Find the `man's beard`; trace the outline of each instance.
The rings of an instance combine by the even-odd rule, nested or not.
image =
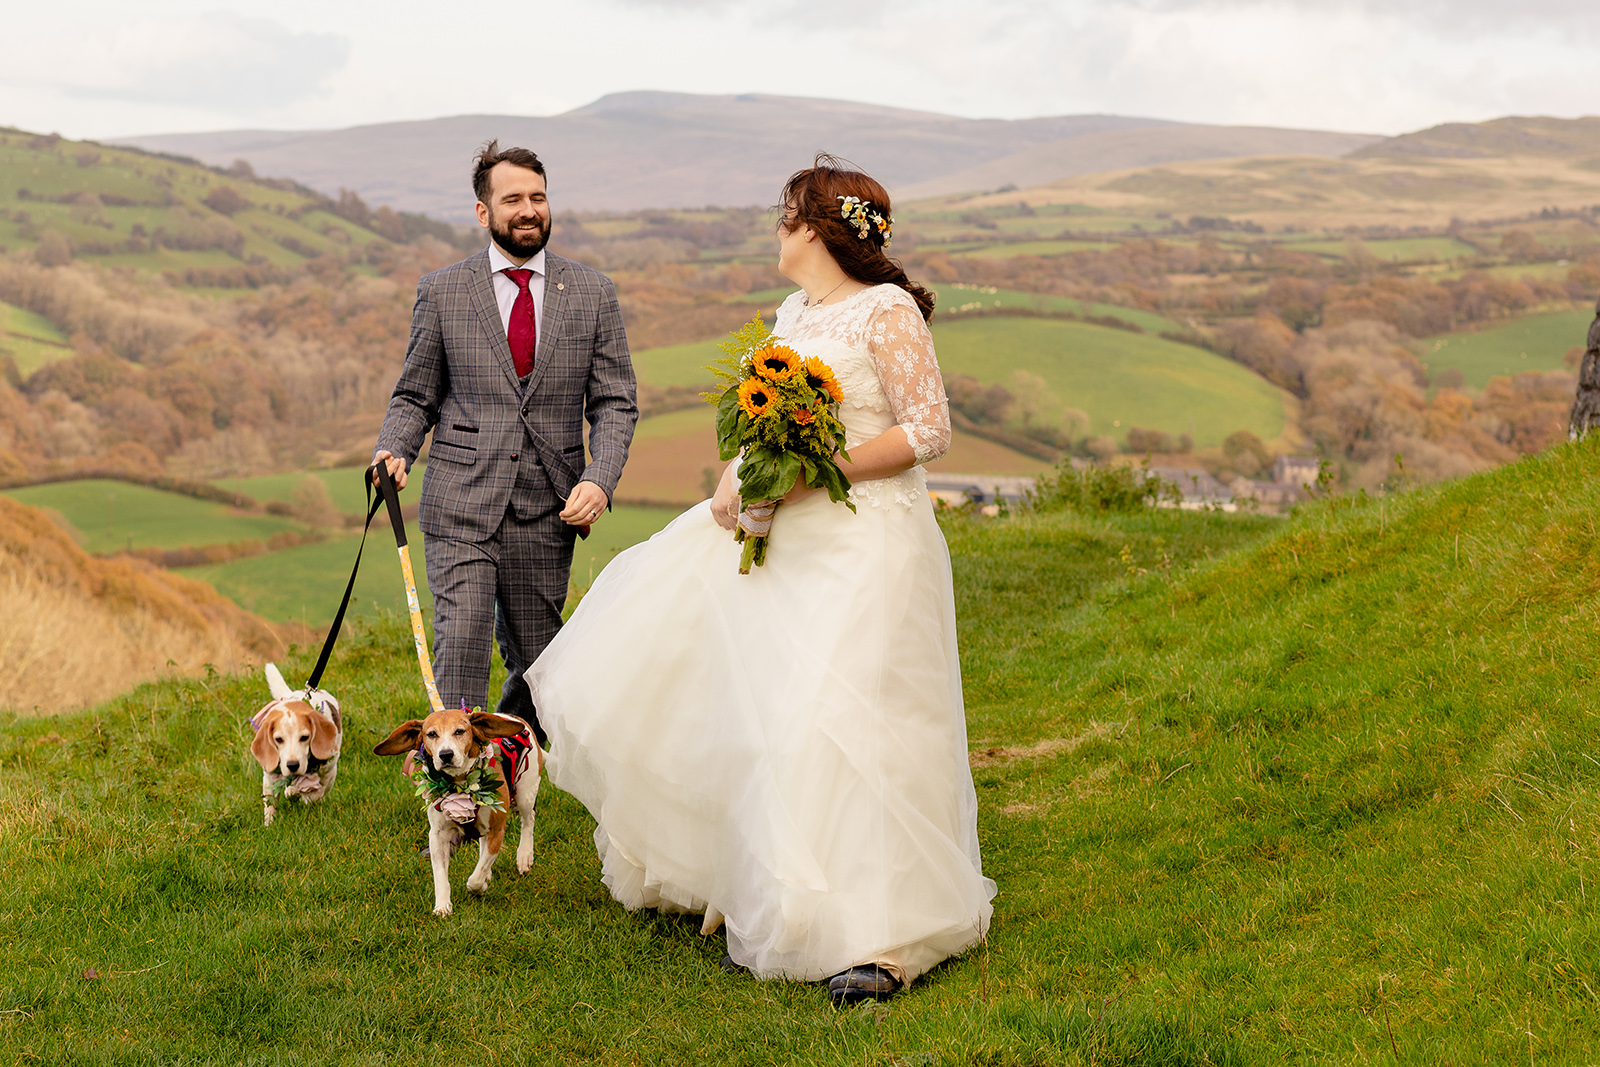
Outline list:
[[[550,236],[550,226],[534,219],[537,229],[533,237],[526,239],[519,238],[509,226],[502,228],[498,227],[491,221],[490,230],[491,236],[499,247],[510,256],[524,259],[531,258],[545,248]]]

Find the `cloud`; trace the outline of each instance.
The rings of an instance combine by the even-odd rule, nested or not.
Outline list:
[[[52,88],[72,98],[193,107],[245,115],[274,110],[316,94],[348,61],[350,40],[335,34],[294,32],[273,21],[220,12],[184,18],[144,19],[71,32],[70,40],[13,42],[0,51],[0,79],[13,85]]]
[[[1178,12],[1246,8],[1298,11],[1319,15],[1356,14],[1405,21],[1444,38],[1468,38],[1509,31],[1518,36],[1576,30],[1592,31],[1600,28],[1600,7],[1591,0],[1481,0],[1290,0],[1131,0],[1131,6],[1150,11]]]

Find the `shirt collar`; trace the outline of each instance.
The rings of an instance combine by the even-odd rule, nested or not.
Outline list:
[[[489,266],[492,272],[498,272],[508,268],[517,269],[515,265],[503,254],[498,245],[491,241],[488,247]],[[545,275],[545,260],[546,250],[541,249],[538,253],[522,265],[520,269],[528,269],[541,276]]]

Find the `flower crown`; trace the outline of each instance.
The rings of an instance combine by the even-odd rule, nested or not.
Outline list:
[[[874,227],[881,234],[883,246],[890,245],[892,229],[892,218],[887,218],[875,210],[871,210],[871,201],[863,202],[857,197],[837,196],[841,202],[841,217],[846,223],[855,227],[861,240],[867,240]]]

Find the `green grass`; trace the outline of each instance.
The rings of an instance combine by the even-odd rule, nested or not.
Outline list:
[[[226,478],[215,481],[222,488],[243,494],[261,502],[288,502],[305,477],[316,477],[323,482],[340,513],[347,515],[364,515],[367,505],[363,478],[364,468],[350,467],[273,474],[242,478]],[[427,464],[417,464],[409,474],[418,486]]]
[[[47,364],[72,356],[74,352],[67,339],[54,324],[37,314],[0,301],[0,356],[11,356],[23,378]]]
[[[990,310],[997,308],[1023,308],[1044,312],[1064,312],[1082,316],[1111,317],[1139,326],[1147,332],[1156,333],[1182,330],[1182,324],[1154,312],[1118,305],[1084,302],[1068,297],[954,283],[937,283],[929,286],[937,295],[936,311],[944,317],[934,321],[946,321],[963,313],[961,309]]]
[[[1573,347],[1583,347],[1594,312],[1588,309],[1542,313],[1500,323],[1477,330],[1446,334],[1427,339],[1423,362],[1432,378],[1445,368],[1455,368],[1461,371],[1465,384],[1472,389],[1482,389],[1492,377],[1510,375],[1527,371],[1564,370],[1566,353]]]
[[[241,606],[273,621],[299,621],[316,628],[326,626],[332,619],[355,559],[359,537],[343,537],[335,540],[300,546],[220,564],[184,569],[180,572],[207,582]],[[653,535],[678,513],[667,508],[617,507],[593,527],[589,539],[580,539],[575,546],[572,573],[574,592],[581,592],[618,552]],[[351,614],[406,613],[405,593],[391,531],[382,513],[375,519],[352,598]],[[426,588],[424,538],[412,522],[407,532],[424,615],[431,618],[431,599]]]
[[[25,504],[57,512],[71,525],[80,544],[90,553],[107,553],[126,548],[199,546],[247,540],[264,540],[279,532],[302,529],[296,522],[275,516],[238,513],[225,505],[123,482],[104,480],[83,480],[4,490],[4,494]]]
[[[11,248],[32,248],[44,233],[54,231],[71,240],[80,256],[110,266],[157,272],[203,268],[236,270],[253,261],[291,269],[307,257],[284,246],[285,240],[314,255],[329,252],[356,256],[379,236],[322,210],[306,210],[312,203],[301,194],[219,174],[199,166],[110,147],[62,140],[52,143],[25,133],[0,132],[0,183],[14,209],[0,219],[0,243]],[[170,233],[196,233],[225,223],[241,236],[236,255],[213,248],[183,251],[167,248],[129,249],[128,240],[163,229]],[[227,217],[205,205],[205,198],[220,186],[228,186],[251,203]],[[62,196],[98,197],[101,202],[55,203]],[[31,195],[9,199],[24,188]]]
[[[962,249],[958,254],[988,258],[1007,258],[1015,256],[1029,255],[1045,257],[1084,251],[1097,251],[1116,246],[1113,242],[1064,239],[1046,239],[1003,243],[996,243],[972,246]]]
[[[542,793],[535,870],[520,878],[504,862],[483,899],[459,891],[470,855],[456,857],[457,914],[431,919],[427,869],[414,856],[424,824],[393,764],[369,753],[391,725],[424,709],[406,629],[393,617],[354,628],[327,676],[347,707],[346,752],[331,800],[261,829],[243,719],[264,697],[258,676],[151,684],[90,713],[0,723],[0,829],[7,844],[0,996],[8,1049],[20,1063],[729,1063],[1077,1065],[1102,1064],[1591,1063],[1600,1051],[1600,908],[1587,902],[1600,850],[1600,757],[1592,698],[1592,634],[1600,619],[1600,440],[1404,496],[1308,504],[1290,521],[1204,513],[1068,514],[949,520],[984,865],[1001,890],[987,944],[937,969],[883,1008],[834,1013],[816,987],[721,974],[722,943],[689,919],[622,912],[600,886],[588,815],[564,794]],[[310,664],[305,651],[285,665],[298,678]]]
[[[725,356],[718,346],[719,339],[654,348],[631,354],[634,367],[640,381],[657,386],[709,386],[715,381],[713,374],[703,368]]]
[[[1357,243],[1378,260],[1401,263],[1445,262],[1479,254],[1472,245],[1449,236],[1403,238],[1357,242],[1335,240],[1303,241],[1284,243],[1282,247],[1345,259]]]
[[[1285,425],[1281,391],[1242,367],[1204,350],[1155,337],[1077,322],[1021,318],[992,318],[979,320],[935,321],[934,336],[942,371],[947,375],[966,374],[983,381],[1010,385],[1015,370],[1033,373],[1045,381],[1056,404],[1079,409],[1090,415],[1092,433],[1121,439],[1132,426],[1192,434],[1196,447],[1213,447],[1236,430],[1249,429],[1266,441],[1278,437]]]

